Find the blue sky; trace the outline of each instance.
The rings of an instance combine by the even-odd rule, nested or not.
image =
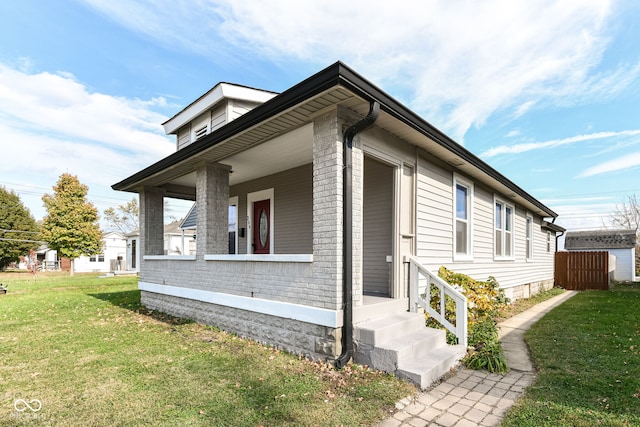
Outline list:
[[[339,59],[435,125],[560,214],[558,223],[570,229],[595,229],[607,224],[609,215],[625,196],[640,192],[640,2],[595,0],[565,1],[514,0],[460,1],[333,1],[306,2],[283,0],[238,1],[116,0],[20,1],[0,1],[0,135],[0,184],[15,191],[38,220],[46,215],[40,199],[65,171],[73,174],[90,187],[89,198],[101,211],[127,202],[133,195],[111,191],[110,186],[176,150],[174,139],[165,136],[160,124],[221,80],[281,92]],[[182,216],[182,206],[176,203],[173,215]]]

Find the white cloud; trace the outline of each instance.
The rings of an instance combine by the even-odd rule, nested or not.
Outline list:
[[[293,0],[267,0],[253,1],[215,0],[184,3],[171,0],[84,0],[91,6],[132,30],[143,33],[174,49],[184,49],[226,62],[238,52],[280,63],[298,60],[325,65],[341,59],[394,94],[399,95],[416,110],[460,141],[469,127],[482,125],[489,116],[499,110],[511,111],[514,118],[538,104],[574,102],[589,102],[593,97],[614,96],[640,75],[639,64],[622,65],[613,70],[593,71],[600,63],[610,37],[608,23],[612,14],[611,1],[595,0],[573,1],[530,1],[494,0],[479,2],[422,1],[374,2],[364,0],[308,2]]]
[[[40,188],[51,188],[61,173],[67,172],[78,176],[80,181],[90,186],[90,193],[102,197],[131,198],[114,192],[109,188],[112,184],[164,157],[175,150],[175,143],[165,136],[160,124],[166,117],[153,110],[164,105],[164,99],[145,100],[116,97],[90,91],[70,75],[45,73],[31,74],[0,64],[0,133],[3,139],[0,161],[0,185],[26,184]],[[44,214],[38,201],[39,196],[31,195],[33,200],[29,207],[38,219]],[[24,182],[24,177],[28,177],[29,182]]]
[[[617,172],[633,168],[640,167],[640,152],[633,152],[635,153],[630,153],[615,159],[601,163],[587,169],[578,175],[578,178],[583,178],[613,172]]]
[[[123,149],[153,154],[161,158],[169,152],[170,142],[164,135],[160,123],[166,118],[161,114],[154,112],[152,108],[162,106],[166,102],[161,98],[146,100],[121,98],[89,91],[69,74],[53,74],[45,72],[37,74],[24,73],[0,64],[0,118],[22,128],[56,133],[67,138],[80,139]]]
[[[598,132],[590,134],[578,135],[570,137],[539,142],[534,142],[511,145],[503,145],[491,148],[480,154],[481,158],[489,158],[504,154],[517,154],[535,150],[554,148],[565,145],[573,144],[581,142],[605,139],[627,137],[640,135],[640,130],[626,130],[615,132]]]

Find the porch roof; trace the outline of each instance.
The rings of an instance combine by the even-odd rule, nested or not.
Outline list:
[[[181,178],[193,172],[196,165],[203,161],[222,162],[229,157],[266,142],[274,140],[290,131],[302,128],[316,117],[340,105],[350,109],[363,116],[368,113],[370,102],[377,101],[380,105],[380,114],[375,125],[422,149],[508,197],[543,217],[557,217],[556,213],[462,146],[341,62],[337,62],[269,100],[204,137],[112,186],[114,190],[137,192],[144,186],[164,187],[167,196],[195,200],[195,189],[181,182]],[[291,162],[283,162],[291,167]]]

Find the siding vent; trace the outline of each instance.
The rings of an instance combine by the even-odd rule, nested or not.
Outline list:
[[[194,136],[196,140],[197,140],[207,135],[208,131],[208,126],[206,125],[202,127],[195,130],[194,132]]]

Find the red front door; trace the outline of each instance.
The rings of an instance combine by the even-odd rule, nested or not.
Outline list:
[[[254,254],[270,254],[270,199],[265,200],[257,201],[253,203],[253,228],[252,235],[253,241],[252,245]]]

